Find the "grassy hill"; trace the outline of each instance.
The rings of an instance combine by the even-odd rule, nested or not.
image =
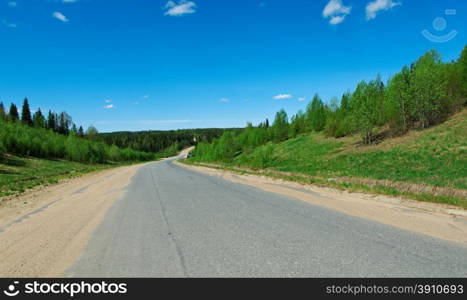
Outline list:
[[[342,138],[327,138],[321,133],[305,134],[277,144],[269,143],[238,155],[231,161],[221,163],[227,167],[244,167],[255,170],[262,169],[265,174],[304,182],[342,187],[347,189],[369,191],[393,195],[402,195],[421,200],[448,203],[467,208],[467,108],[453,116],[443,124],[424,130],[412,130],[404,136],[386,139],[375,145],[362,145],[361,138],[358,134]],[[190,159],[191,162],[203,162],[201,158],[195,156]]]

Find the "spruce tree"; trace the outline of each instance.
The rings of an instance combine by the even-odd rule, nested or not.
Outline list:
[[[78,136],[80,137],[84,137],[84,130],[82,126],[80,126],[78,130]]]
[[[8,117],[11,122],[15,122],[19,120],[19,114],[16,105],[13,103],[12,103],[9,110],[9,115]]]
[[[6,115],[4,106],[3,102],[0,102],[0,118],[1,120],[5,120],[6,119]]]
[[[54,131],[56,131],[57,128],[56,123],[56,117],[54,113],[53,113],[49,110],[48,114],[47,123],[47,129]]]
[[[21,119],[23,123],[27,125],[32,126],[32,120],[31,113],[28,101],[27,97],[26,99],[25,97],[22,108],[22,112]]]

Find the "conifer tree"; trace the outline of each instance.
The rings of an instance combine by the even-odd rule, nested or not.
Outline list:
[[[10,121],[15,122],[19,120],[19,114],[16,105],[13,103],[12,103],[9,110],[9,115],[8,117]]]
[[[80,137],[84,137],[84,130],[82,126],[80,126],[78,130],[78,136]]]
[[[32,120],[31,113],[28,101],[27,97],[26,99],[25,97],[22,108],[22,112],[21,119],[23,123],[27,125],[32,126]]]
[[[6,119],[6,115],[4,106],[3,102],[0,102],[0,118],[1,120],[5,120]]]
[[[47,120],[47,129],[54,131],[58,130],[57,129],[56,119],[56,115],[49,110]]]

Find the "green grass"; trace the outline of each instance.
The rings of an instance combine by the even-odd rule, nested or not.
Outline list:
[[[50,160],[27,157],[29,158],[7,155],[2,159],[0,159],[0,197],[10,196],[22,193],[27,190],[40,185],[46,185],[56,183],[62,179],[75,177],[87,173],[112,167],[119,166],[116,164],[109,164],[99,165],[85,164],[63,160]]]
[[[358,136],[342,138],[343,139],[326,138],[321,134],[314,133],[291,139],[279,144],[272,145],[272,156],[262,169],[277,176],[298,181],[309,181],[324,185],[332,185],[352,190],[367,191],[396,196],[404,196],[423,201],[447,203],[467,208],[466,190],[467,186],[467,110],[465,110],[443,124],[423,131],[413,131],[404,136],[387,139],[377,145],[367,146],[360,146]],[[233,162],[223,166],[232,167],[237,166],[258,169],[255,160],[260,156],[263,146],[248,153],[243,153],[235,158]],[[426,192],[428,185],[434,192]]]

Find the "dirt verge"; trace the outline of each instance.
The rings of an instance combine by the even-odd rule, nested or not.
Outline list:
[[[0,277],[58,277],[63,276],[64,271],[77,259],[83,250],[91,234],[113,202],[123,194],[125,186],[129,184],[131,178],[142,165],[140,164],[101,171],[70,180],[63,183],[39,189],[13,199],[4,202],[0,208]]]

